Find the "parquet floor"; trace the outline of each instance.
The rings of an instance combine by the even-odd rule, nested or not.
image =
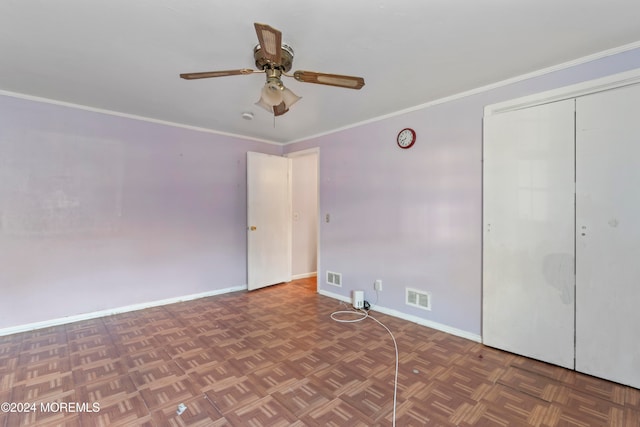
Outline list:
[[[332,321],[329,313],[346,308],[342,303],[315,293],[315,279],[307,279],[251,292],[240,292],[159,307],[8,336],[0,337],[0,402],[28,403],[35,412],[0,412],[0,427],[31,426],[386,426],[392,425],[395,354],[392,340],[386,330],[370,319],[357,323],[345,324]],[[396,426],[640,426],[640,391],[486,347],[482,345],[392,317],[371,312],[394,333],[400,351]],[[188,408],[179,416],[175,411],[181,402]]]

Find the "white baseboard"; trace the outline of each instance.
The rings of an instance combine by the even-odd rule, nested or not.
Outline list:
[[[244,285],[240,286],[232,287],[200,293],[137,304],[60,318],[26,324],[0,329],[0,336],[29,331],[96,318],[170,304],[234,292],[246,290],[247,286]],[[395,310],[379,306],[375,306],[376,311],[428,327],[453,335],[477,342],[482,342],[481,336],[465,331]],[[319,289],[318,293],[325,296],[351,304],[351,298],[347,297],[331,292]],[[312,277],[315,273],[309,275],[301,278]]]
[[[476,342],[481,343],[483,338],[480,335],[474,334],[436,322],[435,322],[412,315],[400,312],[400,311],[383,307],[376,305],[374,310],[385,314],[405,320],[440,331]],[[351,304],[351,298],[331,292],[323,290],[319,290],[318,293],[325,296]]]
[[[200,293],[143,303],[88,313],[65,317],[0,329],[0,336],[6,335],[39,329],[86,320],[122,313],[128,312],[180,302],[192,300],[238,291],[247,290],[247,285],[232,287]]]
[[[351,298],[328,291],[320,289],[318,292],[319,294],[335,299],[351,304]]]
[[[305,278],[317,277],[317,272],[311,272],[307,273],[294,275],[292,275],[292,280],[304,279]]]

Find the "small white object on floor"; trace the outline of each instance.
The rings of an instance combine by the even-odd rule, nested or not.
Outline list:
[[[176,410],[177,415],[181,415],[187,408],[185,404],[184,403],[180,403],[178,406],[177,411]]]

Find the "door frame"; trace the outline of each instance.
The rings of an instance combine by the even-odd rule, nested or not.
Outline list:
[[[292,151],[283,155],[286,157],[294,159],[298,157],[310,156],[311,155],[315,156],[316,162],[316,200],[317,217],[316,226],[316,278],[320,277],[320,266],[321,264],[320,259],[321,255],[320,248],[321,250],[320,237],[321,214],[320,197],[320,147],[315,147],[313,148],[305,149],[297,151]],[[316,290],[318,290],[320,285],[317,278],[316,283]],[[292,174],[292,184],[296,177],[294,174]],[[293,228],[293,221],[292,223],[292,230]]]
[[[626,86],[640,83],[640,69],[633,70],[624,72],[563,87],[513,99],[506,101],[488,105],[484,109],[484,116],[492,115],[514,110],[526,108],[538,105],[582,96]]]

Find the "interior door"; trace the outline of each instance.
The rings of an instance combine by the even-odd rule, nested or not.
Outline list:
[[[483,187],[483,342],[487,345],[569,368],[574,366],[574,102],[569,100],[488,116],[484,119]]]
[[[283,157],[252,152],[247,152],[247,197],[248,239],[247,243],[248,249],[248,289],[253,290],[278,283],[286,282],[291,280],[291,251],[292,243],[291,232],[292,228],[291,217],[291,159]]]
[[[640,121],[638,117],[638,104],[640,100],[640,84],[582,97],[577,100],[576,119],[576,146],[577,172],[576,205],[577,209],[576,228],[577,293],[576,298],[576,370],[640,388],[640,275],[640,200],[638,192],[640,185]]]

